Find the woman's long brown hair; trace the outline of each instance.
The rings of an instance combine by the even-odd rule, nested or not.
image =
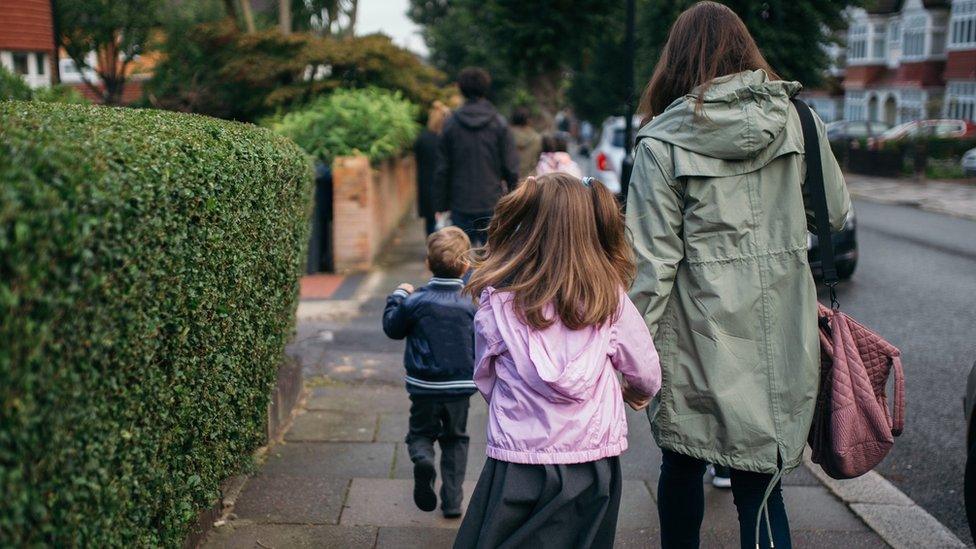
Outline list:
[[[728,7],[712,1],[701,1],[682,12],[673,25],[652,76],[642,96],[639,110],[644,116],[643,125],[662,112],[675,100],[689,93],[698,86],[704,86],[697,99],[696,112],[701,113],[704,92],[714,78],[746,71],[762,69],[774,79],[778,77],[768,64],[742,20]]]
[[[553,173],[525,180],[517,189],[500,200],[488,228],[488,240],[467,287],[475,298],[488,286],[514,293],[514,308],[522,320],[536,329],[545,329],[559,319],[570,330],[602,324],[615,316],[619,306],[620,289],[629,287],[635,271],[631,248],[626,239],[623,216],[614,195],[601,183],[594,180],[588,187],[575,177],[562,173]]]

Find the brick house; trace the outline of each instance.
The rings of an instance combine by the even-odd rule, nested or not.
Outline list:
[[[976,0],[879,0],[865,8],[851,9],[847,38],[846,56],[847,64],[843,80],[844,100],[844,118],[848,120],[878,120],[893,125],[917,119],[947,117],[973,119],[976,114]]]
[[[50,86],[53,78],[52,62],[54,50],[53,20],[50,0],[19,0],[0,2],[0,65],[22,77],[33,88]]]

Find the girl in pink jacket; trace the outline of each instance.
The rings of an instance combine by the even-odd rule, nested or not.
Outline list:
[[[609,547],[613,543],[622,484],[619,456],[628,447],[624,402],[636,409],[644,409],[661,384],[659,359],[645,322],[625,293],[635,269],[620,210],[611,192],[599,182],[559,173],[529,179],[499,202],[488,230],[488,244],[467,289],[481,300],[475,319],[476,366],[473,379],[488,403],[487,460],[455,542],[455,548],[524,547]]]

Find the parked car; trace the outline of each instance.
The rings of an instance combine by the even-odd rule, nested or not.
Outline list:
[[[973,148],[964,153],[961,160],[961,164],[965,177],[976,177],[976,148]]]
[[[856,235],[856,220],[853,207],[845,220],[842,230],[832,234],[835,261],[838,277],[843,280],[849,279],[855,272],[858,260],[858,251]],[[818,235],[808,232],[808,260],[815,277],[821,277],[823,274]]]
[[[843,142],[848,143],[853,140],[878,136],[890,129],[890,125],[886,123],[877,121],[851,121],[841,120],[826,124],[827,139],[831,142]]]
[[[623,160],[626,155],[625,140],[625,117],[608,117],[602,124],[599,137],[590,157],[591,163],[589,172],[595,177],[606,185],[608,189],[618,195],[621,191],[620,178]],[[633,120],[635,137],[640,122],[640,118],[636,117]]]
[[[968,376],[967,390],[964,399],[964,411],[967,422],[967,436],[966,440],[967,458],[964,481],[964,492],[965,506],[971,534],[976,538],[976,364],[975,362]]]
[[[959,119],[932,119],[930,120],[920,120],[907,122],[896,126],[883,133],[875,140],[869,140],[869,145],[879,147],[885,143],[921,137],[932,137],[962,139],[976,137],[976,123]]]

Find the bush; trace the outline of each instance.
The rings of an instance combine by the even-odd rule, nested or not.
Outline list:
[[[288,140],[259,128],[195,116],[156,111],[30,102],[0,103],[0,353],[0,538],[5,546],[179,546],[198,510],[215,502],[219,482],[248,464],[254,448],[262,443],[269,396],[293,321],[310,211],[311,173],[307,157]]]
[[[343,38],[320,37],[307,33],[294,33],[286,36],[275,30],[241,34],[225,21],[218,23],[207,23],[189,27],[175,40],[165,40],[157,46],[163,54],[163,60],[155,67],[153,79],[147,84],[147,97],[151,105],[167,109],[201,113],[224,118],[252,121],[304,105],[339,88],[359,88],[378,87],[401,92],[409,100],[424,105],[446,97],[448,91],[439,85],[447,80],[442,73],[424,63],[414,54],[394,44],[384,35]]]
[[[268,122],[275,131],[292,139],[313,156],[327,163],[337,156],[361,153],[374,162],[395,156],[411,146],[419,133],[420,128],[416,121],[417,108],[398,94],[373,88],[364,90],[342,90],[317,100],[307,107],[287,114],[283,118]]]
[[[27,100],[31,98],[32,94],[31,89],[24,79],[0,65],[0,100]]]
[[[28,100],[33,99],[38,101],[53,102],[88,104],[89,102],[79,91],[72,87],[65,85],[58,85],[40,88],[32,90],[23,78],[0,66],[0,100]]]

